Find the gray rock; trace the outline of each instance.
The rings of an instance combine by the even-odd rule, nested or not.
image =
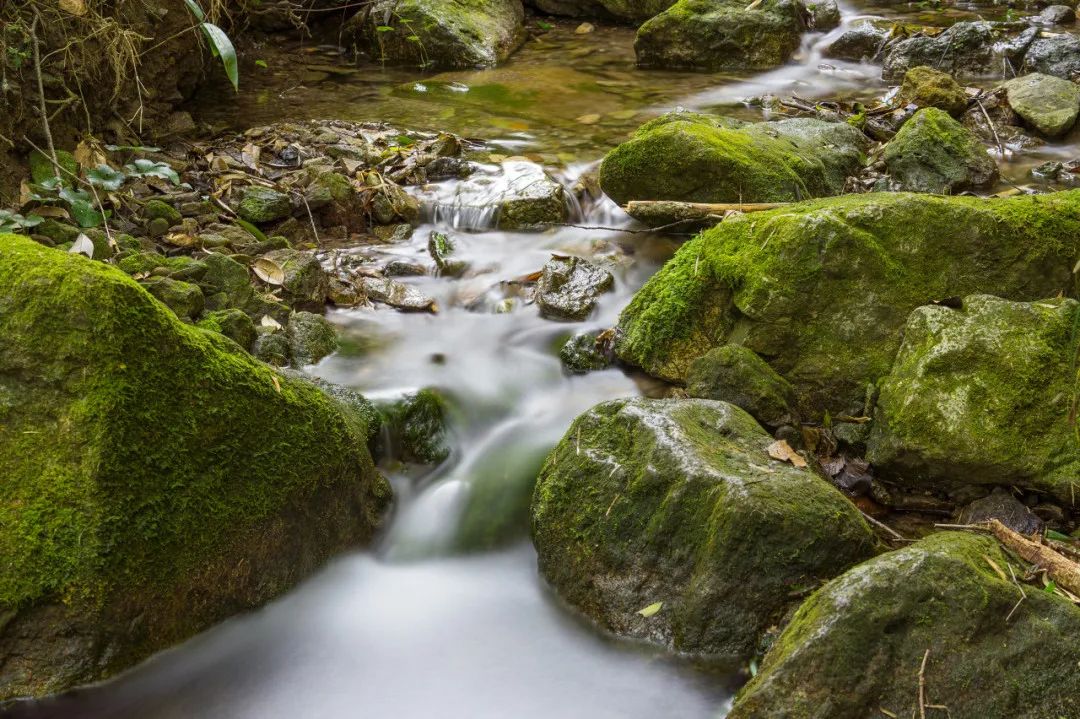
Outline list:
[[[507,160],[503,162],[503,170],[506,176],[507,183],[498,202],[498,224],[500,228],[509,230],[524,229],[534,225],[565,222],[568,218],[569,211],[564,187],[549,177],[538,164],[526,161]]]
[[[612,289],[615,280],[611,273],[578,257],[560,257],[556,256],[545,265],[537,285],[537,301],[542,316],[551,319],[578,321],[586,319],[592,312],[600,295]]]
[[[979,524],[995,519],[1011,529],[1022,534],[1029,535],[1042,531],[1045,523],[1027,507],[1006,490],[996,490],[991,494],[968,504],[959,512],[958,521],[963,524]]]
[[[1037,72],[1069,80],[1080,78],[1080,37],[1070,34],[1062,34],[1055,36],[1037,39],[1032,42],[1024,56],[1024,68],[1029,72]]]
[[[882,50],[889,34],[868,23],[853,26],[844,32],[824,50],[823,54],[828,57],[855,62],[865,62],[874,60]]]
[[[434,299],[426,296],[413,286],[387,278],[359,277],[356,283],[366,294],[369,299],[386,304],[401,310],[412,311],[435,312],[437,308]]]
[[[887,50],[882,71],[882,79],[891,83],[899,82],[907,71],[918,66],[928,66],[955,76],[978,76],[992,73],[995,69],[994,36],[990,22],[958,22],[936,37],[918,36],[902,40],[890,46]]]
[[[1043,9],[1034,20],[1040,24],[1052,26],[1058,25],[1073,24],[1076,20],[1076,14],[1073,8],[1067,5],[1052,5]]]
[[[799,0],[806,13],[808,29],[817,32],[826,32],[839,26],[841,22],[841,12],[835,0]]]
[[[598,338],[596,332],[580,332],[571,337],[563,346],[560,351],[560,359],[564,368],[572,374],[582,374],[605,369],[612,364],[612,353],[598,348]]]
[[[338,340],[336,329],[324,316],[309,312],[302,311],[291,314],[286,329],[286,336],[288,341],[291,364],[297,367],[316,363],[337,350]]]
[[[1008,81],[1003,85],[1011,108],[1031,127],[1043,135],[1049,137],[1057,137],[1065,133],[1073,127],[1080,112],[1080,88],[1073,82],[1056,77],[1039,73],[1035,73]]]

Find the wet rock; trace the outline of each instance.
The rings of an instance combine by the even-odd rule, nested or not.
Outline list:
[[[984,295],[966,296],[960,310],[939,306],[921,307],[912,312],[904,328],[903,340],[890,373],[881,380],[873,430],[868,445],[868,457],[882,473],[912,485],[942,487],[960,484],[994,484],[1016,486],[1049,493],[1063,501],[1072,502],[1079,488],[1080,453],[1069,418],[1074,395],[1071,365],[1073,355],[1072,330],[1078,307],[1076,301],[1059,299],[1034,302],[1015,302]]]
[[[961,116],[967,108],[968,100],[966,92],[950,75],[925,66],[919,66],[906,71],[898,95],[899,101],[906,104],[914,104],[920,108],[932,107],[940,109],[955,117]]]
[[[1006,490],[997,490],[988,496],[971,502],[960,511],[957,521],[962,524],[977,524],[997,520],[1014,531],[1027,535],[1041,533],[1044,522],[1027,507]]]
[[[799,7],[793,0],[765,0],[751,10],[740,0],[680,0],[675,5],[644,23],[639,29],[635,45],[638,63],[644,67],[695,68],[714,70],[757,70],[770,69],[786,62],[799,47],[804,28]]]
[[[687,392],[691,397],[728,402],[743,409],[765,426],[774,429],[782,425],[797,423],[796,414],[792,409],[795,403],[794,388],[753,351],[738,345],[724,345],[710,351],[695,361],[690,367],[687,377]]]
[[[564,599],[608,630],[657,642],[681,651],[744,659],[753,653],[759,634],[785,613],[792,593],[807,589],[875,553],[875,540],[856,509],[833,487],[808,470],[770,460],[767,450],[773,439],[746,413],[730,404],[715,401],[629,399],[601,403],[578,418],[544,464],[533,499],[533,535],[541,572]]]
[[[1071,273],[1080,244],[1080,192],[1068,191],[1044,195],[986,200],[976,198],[880,193],[826,199],[766,212],[731,218],[686,243],[638,292],[621,314],[616,349],[621,359],[663,379],[684,383],[691,363],[714,347],[735,341],[758,353],[795,388],[803,421],[824,414],[862,414],[867,386],[889,373],[900,344],[900,333],[913,309],[930,302],[984,291],[1022,301],[1054,295],[1072,283]]]
[[[387,406],[380,408],[383,424],[385,446],[381,450],[382,454],[403,462],[433,465],[440,464],[448,458],[451,452],[447,428],[449,407],[445,398],[436,390],[428,388],[407,396]]]
[[[998,178],[998,166],[983,144],[974,134],[943,111],[936,108],[927,108],[918,111],[886,146],[883,157],[891,182],[896,188],[907,191],[953,194],[966,190],[991,186]]]
[[[331,276],[329,284],[328,300],[335,305],[341,307],[353,307],[367,303],[367,298],[362,289],[353,282],[347,278],[343,277]]]
[[[886,51],[882,71],[882,79],[891,83],[899,82],[907,71],[918,66],[928,66],[955,76],[978,76],[992,73],[995,68],[995,57],[993,48],[995,40],[991,24],[987,22],[957,22],[935,37],[918,36],[905,39],[891,45]]]
[[[389,244],[398,244],[408,242],[411,240],[414,228],[408,223],[397,223],[393,224],[376,226],[373,230],[376,237],[382,242]]]
[[[837,28],[841,23],[841,12],[835,0],[800,0],[800,4],[805,13],[807,28],[812,31],[825,32]]]
[[[0,237],[0,375],[3,383],[1,453],[5,480],[0,488],[0,542],[5,557],[0,572],[0,698],[51,694],[111,676],[237,612],[257,607],[286,591],[336,553],[370,539],[389,498],[389,486],[376,472],[366,449],[366,431],[310,384],[279,376],[225,338],[184,324],[115,268],[7,235]]]
[[[549,319],[576,321],[587,319],[596,306],[599,296],[613,288],[614,278],[611,273],[581,258],[557,256],[545,264],[537,286],[536,300],[542,316]]]
[[[863,23],[852,27],[844,32],[834,41],[825,48],[823,54],[827,57],[856,62],[866,62],[874,60],[882,50],[888,37],[888,33],[879,29],[868,23]]]
[[[605,369],[612,364],[612,354],[600,346],[602,342],[595,332],[581,332],[572,336],[562,347],[559,354],[562,365],[566,370],[573,374],[582,374]]]
[[[508,160],[501,163],[507,179],[506,188],[499,200],[498,226],[502,229],[511,230],[526,229],[531,226],[567,222],[569,215],[566,194],[563,186],[549,177],[540,166],[532,162]]]
[[[274,367],[287,367],[290,363],[288,339],[284,333],[278,329],[260,327],[251,353],[260,360]]]
[[[1076,21],[1076,14],[1074,9],[1067,5],[1052,5],[1045,8],[1036,16],[1035,21],[1040,24],[1050,26],[1071,24]]]
[[[160,220],[164,221],[167,227],[171,227],[180,223],[183,217],[179,211],[164,201],[156,199],[152,199],[144,204],[142,208],[142,215],[147,221]]]
[[[369,299],[386,304],[401,310],[412,311],[433,312],[437,311],[435,300],[422,294],[418,289],[412,286],[389,278],[359,277],[356,284],[366,295]]]
[[[1066,33],[1037,39],[1032,42],[1024,56],[1024,69],[1028,72],[1036,72],[1069,80],[1080,79],[1080,37]]]
[[[1056,77],[1035,73],[1008,81],[1003,86],[1006,92],[1008,101],[1013,110],[1031,127],[1041,134],[1048,137],[1057,137],[1065,133],[1073,127],[1080,112],[1080,88],[1072,82]]]
[[[220,333],[237,343],[243,350],[250,351],[253,347],[257,334],[254,324],[250,317],[240,309],[223,309],[209,312],[197,323],[198,327]]]
[[[382,270],[382,274],[387,277],[427,276],[429,269],[426,265],[416,262],[411,262],[403,260],[393,260],[384,265]]]
[[[390,225],[399,226],[399,223],[413,223],[419,219],[419,202],[399,186],[391,181],[372,172],[366,180],[369,187],[377,188],[372,197],[371,204],[371,215],[373,220],[380,225]]]
[[[329,278],[319,262],[312,254],[296,250],[282,249],[267,253],[264,257],[278,265],[283,271],[284,279],[281,287],[289,302],[300,308],[320,310],[326,301],[329,289]]]
[[[174,312],[181,319],[192,319],[196,317],[204,310],[204,296],[197,285],[164,277],[156,277],[142,281],[143,285],[148,292]]]
[[[695,202],[783,202],[842,193],[847,177],[861,169],[869,143],[865,135],[846,123],[832,123],[811,119],[794,119],[762,123],[746,124],[716,116],[675,111],[641,126],[632,138],[606,155],[600,169],[600,183],[604,192],[621,206],[632,200],[673,200]]]
[[[379,0],[373,4],[369,13],[360,13],[356,19],[365,25],[356,28],[359,38],[374,59],[394,64],[405,64],[444,69],[490,67],[507,58],[524,40],[523,20],[524,14],[521,0]]]
[[[448,235],[433,230],[429,236],[428,251],[435,263],[440,276],[459,277],[468,269],[468,263],[452,257],[456,249],[455,243]]]
[[[292,205],[288,195],[274,189],[257,185],[246,187],[243,193],[242,198],[237,208],[237,212],[241,219],[256,224],[269,223],[289,217],[292,212]]]
[[[338,340],[336,328],[323,315],[302,311],[291,314],[286,329],[291,364],[296,367],[315,364],[338,349]]]
[[[940,533],[857,566],[825,586],[804,603],[765,658],[758,673],[738,695],[729,719],[867,717],[886,713],[906,718],[919,713],[919,676],[923,677],[924,704],[948,705],[951,717],[1013,717],[1020,719],[1075,716],[1080,710],[1080,645],[1068,639],[1080,632],[1080,610],[1057,596],[1029,588],[1026,600],[1016,609],[1020,593],[1007,572],[1021,576],[1025,570],[1001,550],[995,539],[970,533]],[[1000,577],[987,559],[1007,574]],[[925,707],[926,716],[943,712]]]

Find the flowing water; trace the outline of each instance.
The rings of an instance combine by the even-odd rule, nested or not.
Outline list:
[[[424,277],[407,280],[438,303],[437,315],[399,313],[385,307],[333,311],[330,316],[343,332],[343,350],[308,371],[383,401],[423,387],[437,387],[450,397],[454,452],[442,466],[426,473],[386,466],[398,496],[394,515],[377,547],[340,558],[276,603],[225,623],[111,681],[55,700],[20,706],[15,715],[38,717],[220,717],[261,719],[301,717],[590,718],[723,717],[739,676],[598,633],[561,604],[539,578],[527,536],[529,491],[541,461],[575,416],[600,401],[657,390],[645,380],[615,369],[572,378],[562,372],[557,349],[573,331],[610,327],[631,295],[673,250],[672,240],[632,231],[629,219],[605,199],[574,207],[574,224],[610,229],[561,228],[542,233],[499,232],[477,198],[451,182],[420,190],[428,218],[407,244],[357,249],[383,259],[423,260],[430,230],[450,231],[472,269],[463,279]],[[289,57],[303,59],[249,72],[241,96],[200,98],[201,118],[227,129],[309,117],[385,121],[407,127],[445,129],[487,141],[494,164],[485,170],[494,186],[511,181],[498,165],[499,155],[527,155],[568,186],[643,120],[677,106],[715,110],[748,119],[761,119],[760,105],[746,99],[765,94],[870,99],[885,93],[877,67],[821,60],[822,35],[809,35],[796,63],[754,77],[634,70],[631,30],[615,27],[577,35],[573,24],[555,23],[555,29],[533,39],[502,69],[421,76],[406,70],[346,66],[335,48],[291,48]],[[616,274],[616,285],[586,324],[543,321],[534,306],[515,295],[513,280],[537,271],[555,253],[595,257]],[[845,23],[861,17],[941,21],[910,5],[845,7]],[[1037,157],[1068,157],[1072,144],[1046,147]],[[1018,183],[1033,159],[1002,168]],[[960,5],[950,15],[968,20],[980,10]]]

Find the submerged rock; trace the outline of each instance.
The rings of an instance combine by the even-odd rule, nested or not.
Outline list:
[[[890,179],[897,190],[949,194],[991,185],[998,179],[998,167],[986,148],[974,134],[942,110],[931,107],[920,110],[906,122],[897,134],[885,147],[883,157]]]
[[[767,448],[773,440],[750,416],[733,405],[713,401],[629,399],[601,403],[577,419],[542,468],[533,499],[533,536],[542,573],[565,600],[607,629],[623,635],[645,638],[684,652],[707,654],[731,659],[751,656],[760,633],[782,616],[794,596],[873,554],[877,544],[858,511],[833,487],[808,470],[770,460]]]
[[[446,428],[448,409],[447,401],[437,390],[426,388],[402,398],[380,409],[384,434],[382,452],[387,456],[403,462],[436,465],[446,460],[451,451]]]
[[[868,457],[879,470],[900,482],[946,488],[960,484],[997,484],[1023,487],[1050,494],[1070,504],[1080,495],[1080,450],[1070,418],[1075,400],[1075,326],[1080,305],[1075,301],[1062,299],[1025,303],[982,295],[966,297],[960,310],[939,306],[921,307],[913,311],[904,328],[903,340],[890,372],[881,382],[874,425],[868,445]]]
[[[1023,719],[1076,716],[1080,711],[1080,645],[1072,639],[1080,633],[1080,609],[1052,594],[1030,589],[1019,607],[1020,591],[1007,575],[1010,564],[1018,577],[1025,572],[990,538],[973,534],[941,533],[855,567],[820,590],[804,603],[764,660],[758,674],[738,695],[729,719],[869,717],[883,715],[909,717],[918,712],[921,683],[925,704],[947,705],[951,717],[1013,717]],[[927,708],[926,716],[945,713]]]
[[[445,69],[488,67],[504,60],[521,44],[525,36],[522,24],[524,13],[521,0],[377,0],[367,13],[359,13],[357,21],[364,20],[364,26],[355,29],[373,59],[396,64],[407,64]]]
[[[888,374],[900,343],[899,331],[914,308],[938,300],[984,291],[1019,300],[1053,296],[1072,287],[1072,269],[1080,244],[1080,190],[1043,195],[996,199],[881,193],[825,199],[772,211],[731,218],[683,245],[671,260],[644,285],[621,314],[616,350],[623,360],[661,378],[682,383],[692,362],[714,347],[736,341],[759,354],[795,388],[803,419],[830,412],[861,414],[867,385]]]
[[[579,332],[566,341],[559,354],[562,365],[570,374],[582,374],[605,369],[611,365],[613,360],[609,347],[603,350],[600,345],[603,341],[598,337],[596,332]]]
[[[710,351],[695,361],[690,367],[687,378],[687,392],[692,397],[729,402],[743,409],[765,426],[772,428],[796,423],[796,414],[792,409],[795,403],[794,388],[753,351],[738,345],[724,345]]]
[[[920,108],[932,107],[940,109],[955,117],[960,117],[967,108],[968,100],[966,92],[949,74],[924,66],[920,66],[908,70],[905,74],[898,95],[899,102],[914,104]]]
[[[800,6],[792,0],[765,0],[752,9],[740,0],[679,0],[673,6],[644,23],[639,29],[635,45],[638,63],[647,67],[687,67],[714,70],[757,70],[770,69],[786,62],[799,47],[804,26]]]
[[[937,36],[931,37],[922,35],[905,39],[890,45],[886,52],[882,70],[882,79],[888,82],[899,82],[908,70],[921,66],[928,66],[955,76],[977,76],[991,74],[995,71],[994,34],[991,23],[981,21],[956,23]]]
[[[0,238],[0,411],[0,556],[0,698],[47,694],[110,675],[237,612],[258,606],[284,592],[336,552],[371,538],[389,495],[389,486],[376,472],[366,448],[366,430],[311,384],[280,376],[216,333],[185,325],[119,270],[7,234]]]
[[[1052,76],[1035,73],[1008,81],[1003,85],[1010,107],[1021,117],[1025,123],[1046,137],[1056,137],[1065,133],[1075,125],[1080,108],[1080,88],[1075,83]]]
[[[536,300],[542,316],[551,319],[577,321],[586,320],[595,308],[600,295],[611,290],[614,284],[614,278],[610,272],[578,257],[556,256],[545,265],[537,285]]]
[[[845,123],[830,123],[809,118],[747,124],[711,115],[674,111],[641,126],[632,139],[607,154],[600,168],[600,183],[604,192],[620,205],[633,200],[673,200],[699,202],[784,202],[842,193],[847,177],[861,168],[869,142],[862,132]]]

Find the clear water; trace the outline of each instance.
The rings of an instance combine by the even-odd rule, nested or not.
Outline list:
[[[527,536],[527,498],[539,463],[576,415],[597,402],[656,390],[648,381],[613,370],[568,378],[559,367],[558,347],[574,330],[610,327],[631,295],[674,249],[673,240],[627,230],[630,220],[606,200],[575,207],[574,223],[608,230],[566,227],[539,234],[502,232],[490,227],[491,215],[451,206],[460,188],[448,183],[422,192],[430,217],[407,244],[350,249],[379,259],[423,260],[431,229],[451,232],[471,270],[463,279],[425,277],[406,280],[438,302],[438,315],[400,313],[384,307],[333,311],[329,317],[341,328],[345,349],[308,371],[380,399],[433,385],[452,399],[453,456],[433,472],[389,471],[398,494],[395,514],[377,547],[340,558],[286,596],[257,612],[233,619],[113,680],[61,698],[17,707],[12,713],[27,717],[252,718],[332,717],[584,719],[724,716],[739,676],[666,655],[655,648],[605,637],[577,617],[543,586]],[[677,106],[716,110],[755,120],[763,114],[747,99],[764,94],[871,99],[886,92],[875,67],[821,60],[822,35],[809,36],[795,63],[754,77],[634,70],[631,30],[613,27],[577,36],[574,23],[556,23],[555,29],[533,40],[502,69],[429,75],[398,69],[342,67],[336,50],[292,48],[263,73],[251,67],[240,97],[207,95],[199,100],[200,116],[224,129],[306,118],[380,119],[407,127],[444,129],[487,140],[492,154],[528,155],[569,186],[600,156],[645,119]],[[591,256],[611,267],[617,282],[588,323],[547,322],[514,290],[513,280],[539,270],[552,253]],[[941,16],[904,4],[845,6],[846,22],[865,16],[940,22]],[[1029,165],[1048,157],[1071,158],[1075,145],[1067,140],[1004,165],[1008,181],[1026,182]],[[502,542],[486,551],[461,554],[462,535],[476,528],[495,529]],[[964,19],[1001,11],[954,5],[950,15]]]

